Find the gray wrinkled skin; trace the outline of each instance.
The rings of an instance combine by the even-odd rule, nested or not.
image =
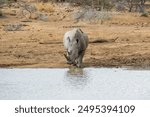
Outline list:
[[[65,58],[67,59],[67,63],[70,64],[76,65],[78,67],[82,67],[82,60],[85,53],[85,51],[88,46],[88,37],[84,32],[83,33],[81,29],[77,28],[74,29],[65,33],[64,38],[64,46],[66,51]]]

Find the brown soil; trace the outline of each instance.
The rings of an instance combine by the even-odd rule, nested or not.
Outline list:
[[[38,20],[30,19],[31,22],[21,22],[24,20],[18,18],[15,16],[6,15],[6,17],[0,18],[0,67],[38,68],[43,68],[70,67],[70,65],[67,65],[65,57],[63,56],[64,52],[63,41],[63,36],[66,31],[70,30],[75,27],[78,27],[88,34],[90,42],[85,54],[83,64],[84,62],[84,67],[120,67],[124,66],[145,67],[150,67],[150,17],[142,17],[138,14],[121,13],[118,15],[114,15],[112,19],[108,21],[104,21],[104,24],[98,23],[81,22],[75,23],[73,20],[65,18],[57,21],[55,20],[50,20],[46,22]],[[13,22],[18,22],[24,25],[21,31],[4,31],[4,26],[10,23],[15,23]]]

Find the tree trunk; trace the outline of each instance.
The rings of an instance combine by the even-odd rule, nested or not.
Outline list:
[[[129,0],[131,1],[128,1],[129,11],[130,12],[132,12],[133,4],[133,0]]]
[[[104,9],[104,4],[105,6],[104,1],[105,0],[102,0],[101,3],[101,11],[105,10]]]
[[[140,11],[140,12],[144,13],[145,11],[145,4],[146,0],[141,0]]]

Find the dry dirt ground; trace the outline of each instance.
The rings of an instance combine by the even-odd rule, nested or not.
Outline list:
[[[99,23],[93,23],[81,21],[77,23],[73,20],[68,16],[64,16],[63,19],[57,20],[57,16],[50,16],[48,21],[44,21],[32,19],[30,19],[30,22],[24,22],[24,19],[12,15],[6,14],[5,17],[0,17],[0,67],[9,67],[14,68],[12,67],[23,68],[58,68],[71,67],[70,65],[66,64],[66,60],[64,56],[63,57],[64,52],[63,41],[63,36],[65,32],[73,28],[78,27],[88,34],[90,42],[85,54],[83,62],[85,67],[120,67],[124,66],[143,67],[150,67],[150,17],[140,17],[140,14],[132,13],[118,13],[120,14],[113,15],[111,20],[105,21],[104,20],[103,24]],[[23,27],[18,31],[5,31],[4,28],[6,24],[13,23],[17,23],[15,22],[23,24]]]

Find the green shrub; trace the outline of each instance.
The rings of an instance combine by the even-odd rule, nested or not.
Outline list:
[[[0,0],[0,3],[7,3],[9,1],[7,0]]]
[[[149,13],[145,12],[141,14],[141,17],[148,17],[148,14]]]

